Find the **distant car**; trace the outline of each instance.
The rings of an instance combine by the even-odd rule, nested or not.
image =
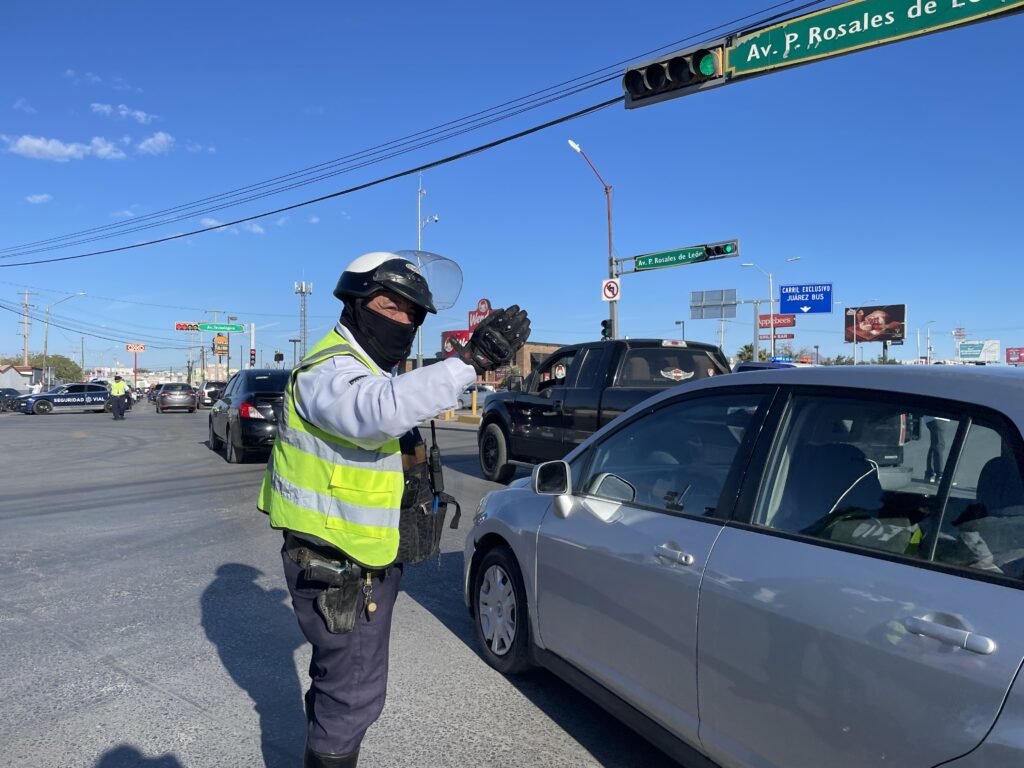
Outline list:
[[[7,387],[9,388],[0,388],[0,412],[8,410],[20,410],[20,404],[17,400],[22,396],[22,392],[16,389]]]
[[[101,384],[88,383],[61,385],[52,388],[47,392],[20,397],[21,411],[26,414],[47,415],[54,411],[91,410],[97,412],[110,411],[111,407],[109,400],[110,396],[107,387]]]
[[[259,450],[267,451],[272,447],[277,435],[277,424],[283,416],[284,395],[290,372],[276,369],[248,369],[239,372],[229,380],[221,396],[213,405],[209,418],[209,448],[217,452],[223,447],[228,463],[241,463],[252,453]]]
[[[146,398],[151,402],[155,402],[157,394],[162,386],[162,383],[151,384],[146,393]]]
[[[190,385],[183,383],[168,383],[161,386],[155,397],[155,408],[157,413],[165,413],[170,410],[186,410],[190,413],[194,413],[197,409],[197,398],[196,393]]]
[[[490,394],[495,391],[495,386],[488,384],[470,384],[463,393],[458,396],[459,409],[468,409],[472,407],[472,394],[475,390],[477,394],[477,407],[482,408],[484,402]]]
[[[771,370],[795,368],[813,367],[813,364],[803,363],[792,361],[744,361],[736,364],[733,369],[734,372],[746,372],[758,370]]]
[[[532,476],[483,497],[466,542],[464,589],[482,656],[493,668],[510,675],[539,663],[598,701],[685,764],[737,767],[935,766],[1001,768],[1024,765],[1024,676],[1019,674],[1024,657],[1024,379],[1018,372],[973,368],[935,373],[920,366],[811,367],[791,371],[773,370],[707,379],[651,397],[602,429],[564,457],[535,467]],[[885,454],[892,463],[885,467],[872,457]]]
[[[219,398],[219,393],[223,391],[227,382],[216,380],[203,380],[199,386],[199,407],[212,407],[213,403]]]

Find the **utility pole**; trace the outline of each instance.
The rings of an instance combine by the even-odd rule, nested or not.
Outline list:
[[[297,348],[296,345],[300,343],[302,339],[295,339],[293,338],[288,341],[292,343],[293,349],[293,369],[297,364],[296,352]]]
[[[80,336],[81,344],[80,355],[81,367],[84,377],[86,373],[85,370],[84,344],[84,336]]]
[[[435,215],[429,215],[424,219],[421,211],[421,207],[422,198],[426,195],[426,191],[422,187],[422,174],[420,172],[417,196],[417,252],[422,251],[422,231],[427,224],[439,222],[439,216]],[[423,359],[422,338],[423,326],[421,325],[417,331],[417,368],[423,368]]]
[[[24,290],[23,317],[22,321],[23,329],[23,341],[24,345],[23,354],[23,365],[28,367],[29,361],[29,334],[30,326],[29,309],[35,307],[29,304],[29,296],[38,294]]]
[[[313,288],[312,282],[301,281],[295,283],[295,293],[300,296],[300,337],[302,358],[306,357],[308,340],[307,329],[307,297],[312,294]]]

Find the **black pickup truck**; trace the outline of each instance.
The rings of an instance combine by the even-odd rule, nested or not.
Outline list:
[[[667,340],[631,339],[593,342],[564,347],[551,354],[525,379],[510,376],[507,391],[499,391],[489,396],[485,402],[478,434],[479,459],[484,478],[506,484],[515,473],[515,463],[535,463],[562,458],[573,448],[610,421],[653,394],[672,386],[730,372],[728,362],[719,347],[702,343]]]

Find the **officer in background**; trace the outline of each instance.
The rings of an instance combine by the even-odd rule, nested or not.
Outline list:
[[[363,735],[383,710],[386,691],[391,620],[402,571],[402,558],[419,559],[400,552],[399,520],[406,539],[404,502],[410,475],[404,443],[420,422],[456,405],[459,394],[483,372],[509,363],[529,335],[529,319],[517,306],[495,312],[480,325],[467,344],[457,346],[457,357],[397,376],[396,367],[408,357],[417,331],[428,313],[437,313],[430,284],[418,264],[394,252],[373,252],[355,259],[341,276],[333,294],[345,304],[338,323],[293,370],[286,391],[285,411],[260,492],[258,507],[269,515],[271,526],[284,531],[283,566],[299,626],[313,647],[305,705],[308,723],[304,768],[355,768]],[[449,302],[436,301],[441,308],[453,305],[459,288]],[[440,276],[430,271],[430,283],[441,284]],[[444,259],[457,273],[461,288],[461,269]]]
[[[128,390],[127,386],[120,375],[115,375],[114,381],[110,388],[113,418],[115,420],[124,420],[125,405],[125,401]]]

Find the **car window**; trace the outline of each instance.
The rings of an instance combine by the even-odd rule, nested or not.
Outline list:
[[[585,354],[580,367],[580,372],[574,386],[578,388],[593,388],[597,386],[599,377],[603,369],[603,360],[606,347],[596,347],[584,350]]]
[[[79,384],[68,386],[65,391],[68,394],[80,394],[86,392],[86,385]]]
[[[578,350],[573,350],[552,358],[536,371],[534,380],[537,394],[545,394],[547,390],[554,386],[565,386],[575,372],[573,366],[578,357]]]
[[[182,383],[170,383],[163,386],[163,391],[170,392],[191,391],[191,387],[189,385]]]
[[[927,547],[921,545],[934,533],[940,516],[939,495],[959,421],[952,414],[906,400],[900,402],[854,397],[795,395],[783,421],[782,431],[770,458],[753,520],[755,524],[779,530],[916,558],[928,558]]]
[[[232,395],[237,387],[240,378],[237,374],[230,378],[226,386],[222,396],[225,397]]]
[[[593,461],[581,486],[586,494],[674,513],[705,515],[714,513],[739,448],[765,396],[757,393],[738,393],[727,395],[702,397],[670,404],[632,422],[596,446]]]
[[[617,386],[626,387],[667,387],[681,382],[703,379],[728,371],[715,361],[707,351],[681,347],[649,347],[628,350],[619,367]]]
[[[944,517],[935,545],[935,561],[1024,579],[1024,487],[1019,466],[1010,443],[997,426],[980,420],[971,422],[953,475]]]
[[[274,371],[270,372],[264,372],[248,375],[248,388],[254,392],[284,392],[290,374],[286,371]]]
[[[88,392],[97,394],[101,393],[105,393],[109,390],[107,388],[101,385],[87,385],[86,389]]]

